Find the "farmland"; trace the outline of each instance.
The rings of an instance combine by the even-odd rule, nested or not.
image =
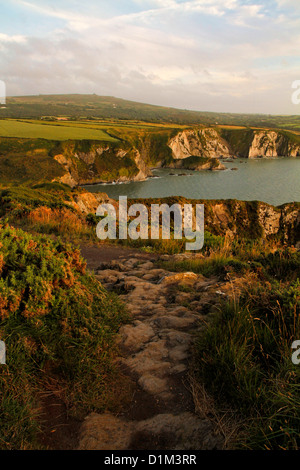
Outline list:
[[[49,123],[39,123],[35,122],[12,120],[0,120],[0,135],[3,137],[30,138],[36,138],[60,141],[71,139],[75,139],[79,140],[86,139],[105,141],[113,142],[118,140],[116,138],[112,137],[103,130],[96,127],[80,127],[72,124],[66,125],[56,125]]]
[[[300,131],[300,115],[276,115],[221,113],[214,112],[196,111],[159,106],[125,100],[111,96],[81,95],[47,95],[7,97],[6,108],[0,108],[0,118],[37,119],[53,119],[57,116],[74,120],[83,120],[87,119],[102,120],[140,121],[138,125],[150,123],[154,124],[183,125],[217,125],[242,126],[286,129]]]

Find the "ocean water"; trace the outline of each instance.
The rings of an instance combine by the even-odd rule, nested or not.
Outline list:
[[[281,158],[277,159],[257,159],[253,160],[243,159],[236,159],[232,162],[223,163],[227,169],[223,171],[200,171],[161,169],[152,171],[156,178],[151,178],[146,181],[117,184],[106,184],[88,185],[84,187],[91,192],[105,192],[110,197],[116,199],[122,195],[131,198],[137,198],[179,196],[196,199],[223,199],[258,200],[277,205],[289,202],[300,201],[300,158]]]

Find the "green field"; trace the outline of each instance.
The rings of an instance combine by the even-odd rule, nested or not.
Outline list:
[[[69,123],[69,125],[57,125],[46,123],[48,124],[24,122],[16,120],[0,120],[0,136],[5,137],[30,138],[39,138],[51,140],[62,141],[72,139],[80,140],[84,139],[89,140],[94,140],[115,142],[118,140],[103,130],[95,128],[80,127]]]
[[[109,96],[71,94],[69,95],[47,95],[7,97],[5,108],[0,108],[0,117],[18,119],[54,119],[58,116],[76,120],[121,120],[123,126],[126,121],[137,121],[137,126],[141,127],[142,123],[147,126],[147,122],[152,124],[187,125],[223,125],[287,129],[300,132],[300,114],[289,115],[242,114],[195,111],[159,106],[125,100]]]

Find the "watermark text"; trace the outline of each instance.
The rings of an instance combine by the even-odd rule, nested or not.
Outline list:
[[[5,105],[6,103],[6,86],[4,81],[0,80],[0,104]]]
[[[143,239],[159,240],[157,239],[169,240],[172,238],[176,240],[186,239],[186,250],[196,251],[202,249],[204,242],[204,204],[182,204],[174,204],[170,206],[167,204],[151,204],[150,213],[146,205],[139,203],[128,206],[127,196],[120,196],[118,210],[111,204],[101,204],[97,210],[96,215],[102,218],[98,224],[96,230],[97,235],[101,240],[110,239],[119,239],[124,240],[129,238],[133,240]]]

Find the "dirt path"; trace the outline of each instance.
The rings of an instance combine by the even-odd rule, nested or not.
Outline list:
[[[108,290],[115,291],[125,303],[132,316],[132,323],[121,328],[119,338],[121,356],[118,361],[122,371],[129,376],[135,386],[130,406],[117,416],[109,413],[101,414],[91,413],[85,420],[81,428],[79,448],[88,450],[95,449],[113,450],[138,449],[209,449],[222,448],[222,439],[211,422],[196,415],[188,378],[190,351],[196,335],[208,320],[211,308],[218,300],[220,285],[217,279],[206,279],[192,273],[177,274],[168,272],[155,266],[158,256],[142,253],[136,250],[128,250],[118,247],[94,247],[82,247],[82,254],[87,260],[89,268],[95,270],[97,278]]]

